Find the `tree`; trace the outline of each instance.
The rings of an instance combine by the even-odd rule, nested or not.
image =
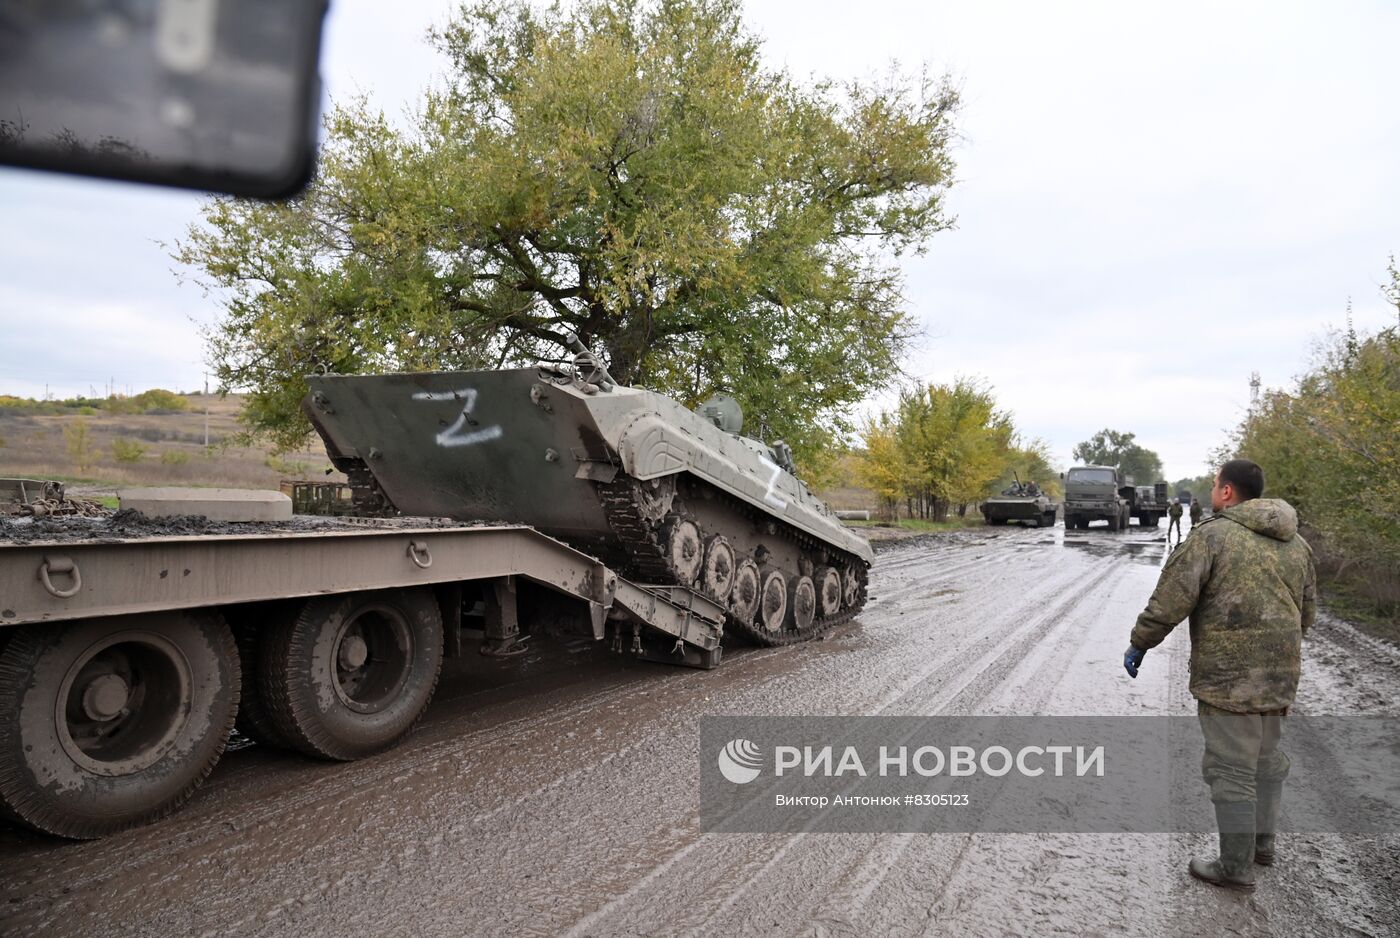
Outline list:
[[[79,474],[83,474],[96,458],[96,451],[87,421],[80,418],[64,424],[63,431],[67,452],[77,469]]]
[[[1135,484],[1144,485],[1152,484],[1163,478],[1163,467],[1158,454],[1135,443],[1135,434],[1115,431],[1107,428],[1097,433],[1089,440],[1077,444],[1073,452],[1074,459],[1085,464],[1113,466],[1123,475],[1132,477]]]
[[[216,198],[174,253],[222,302],[222,317],[208,334],[209,354],[223,388],[248,391],[248,426],[287,447],[302,442],[308,428],[299,410],[306,373],[489,368],[557,356],[569,329],[597,351],[618,381],[652,387],[692,405],[719,390],[733,395],[751,416],[750,429],[787,439],[802,459],[847,424],[842,411],[893,377],[914,327],[904,313],[897,257],[951,224],[943,206],[953,167],[949,149],[958,95],[946,82],[894,80],[882,85],[801,84],[764,64],[737,0],[591,0],[539,10],[512,0],[475,0],[432,37],[453,63],[447,87],[430,93],[408,129],[398,130],[361,100],[332,111],[316,183],[288,205]]]
[[[1018,478],[1022,482],[1035,482],[1050,498],[1059,498],[1064,492],[1059,476],[1061,469],[1053,463],[1050,445],[1044,440],[1037,438],[1025,443],[1016,440],[1007,453],[1007,467],[992,486],[994,491],[1002,491]]]

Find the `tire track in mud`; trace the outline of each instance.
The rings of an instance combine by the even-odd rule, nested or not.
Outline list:
[[[999,686],[1033,647],[1046,643],[1045,623],[1058,622],[1052,632],[1058,634],[1071,626],[1066,613],[1075,607],[1114,571],[1119,561],[1110,557],[1091,564],[1089,582],[1077,579],[1052,588],[1043,597],[1033,590],[1014,593],[1021,603],[1038,609],[1032,615],[1011,617],[1022,621],[1009,635],[997,629],[1006,619],[998,615],[975,644],[953,658],[935,664],[856,712],[887,713],[902,703],[917,713],[965,712]],[[879,835],[823,835],[813,838],[795,833],[767,846],[771,851],[762,862],[749,855],[736,862],[726,862],[723,840],[701,837],[667,860],[667,865],[692,856],[698,843],[713,842],[716,846],[687,866],[702,868],[679,871],[682,880],[704,879],[706,871],[730,869],[732,877],[706,882],[706,892],[726,896],[720,907],[698,922],[687,923],[686,928],[701,932],[733,929],[737,923],[718,920],[758,884],[775,885],[763,876],[794,851],[816,852],[794,864],[804,871],[816,866],[830,873],[845,868],[838,883],[882,849]],[[611,903],[575,925],[568,934],[580,935],[606,921],[607,913],[629,902],[644,907],[654,904],[638,894],[651,885],[650,879],[614,898]],[[775,891],[785,904],[797,904],[796,884],[786,883]],[[828,891],[834,883],[806,877],[802,888]],[[946,835],[960,843],[956,853],[960,855],[971,835]],[[810,919],[798,915],[799,931],[805,931]],[[948,679],[965,674],[967,679],[950,685]],[[1064,600],[1059,597],[1075,589],[1078,593]],[[825,924],[834,924],[833,917],[819,917]],[[965,660],[968,653],[979,654],[974,661]],[[840,839],[832,850],[825,844]],[[859,841],[867,841],[863,847],[851,848]]]

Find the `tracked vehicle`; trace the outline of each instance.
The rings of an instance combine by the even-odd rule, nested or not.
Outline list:
[[[348,474],[360,512],[527,524],[598,558],[637,582],[699,591],[728,609],[727,626],[764,645],[799,642],[855,615],[865,602],[867,573],[873,554],[867,542],[840,523],[834,512],[795,477],[790,448],[741,436],[742,416],[733,399],[715,398],[693,413],[660,393],[617,385],[585,350],[570,364],[500,371],[312,377],[305,409],[337,467]]]

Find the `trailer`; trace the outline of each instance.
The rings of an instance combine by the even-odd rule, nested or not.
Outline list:
[[[186,801],[216,764],[235,725],[245,736],[328,760],[351,760],[388,749],[412,729],[432,697],[443,658],[464,654],[479,634],[481,654],[506,656],[519,650],[528,628],[583,632],[627,655],[706,669],[720,664],[726,607],[695,590],[630,582],[597,559],[527,526],[396,519],[316,519],[281,525],[223,525],[214,533],[132,533],[96,519],[0,528],[0,810],[31,828],[70,838],[95,838],[162,817]]]

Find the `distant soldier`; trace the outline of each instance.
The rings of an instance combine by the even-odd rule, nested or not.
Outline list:
[[[1035,496],[1037,497],[1042,493],[1037,483],[1033,481],[1028,483],[1026,490],[1026,494],[1030,496]]]
[[[1244,890],[1254,890],[1253,863],[1270,866],[1275,860],[1275,833],[1283,784],[1290,762],[1279,747],[1285,717],[1294,700],[1300,676],[1302,637],[1315,620],[1315,573],[1311,548],[1297,533],[1297,512],[1282,499],[1262,499],[1264,472],[1253,462],[1236,458],[1220,467],[1211,495],[1214,513],[1166,562],[1156,588],[1131,633],[1131,644],[1124,656],[1124,668],[1135,678],[1147,650],[1160,644],[1180,621],[1190,616],[1190,692],[1198,701],[1198,717],[1206,743],[1201,772],[1210,789],[1219,831],[1219,857],[1214,860],[1191,859],[1188,872],[1209,883]]]
[[[1189,514],[1193,528],[1200,523],[1203,513],[1203,509],[1198,499],[1193,497]]]
[[[1168,531],[1168,540],[1171,541],[1171,533],[1174,527],[1176,531],[1178,543],[1180,542],[1182,536],[1181,521],[1183,510],[1179,499],[1173,499],[1168,510],[1168,514],[1170,519]]]

